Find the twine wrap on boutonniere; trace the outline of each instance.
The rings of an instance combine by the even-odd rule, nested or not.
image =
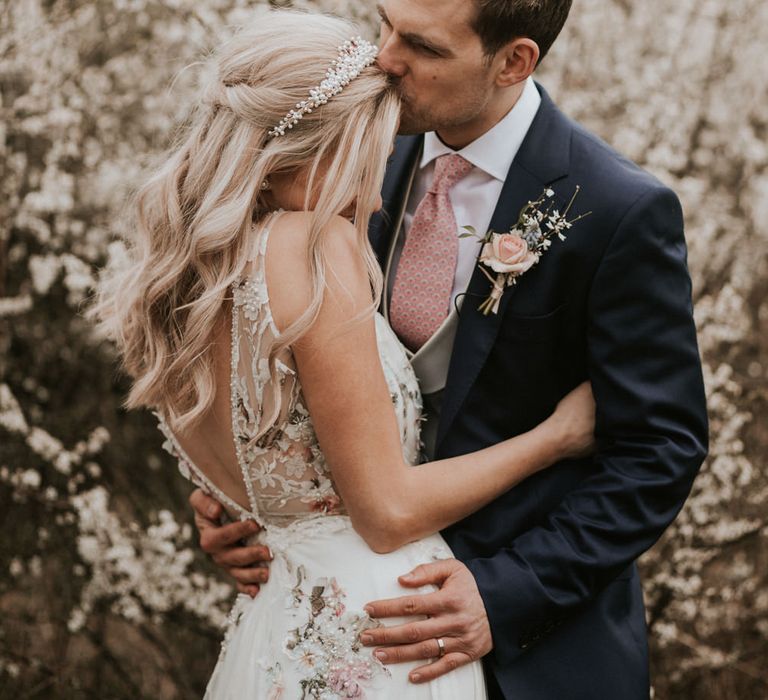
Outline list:
[[[498,313],[501,297],[507,287],[516,284],[517,279],[538,262],[543,254],[551,245],[555,236],[565,241],[565,233],[575,222],[593,213],[588,212],[568,221],[567,217],[580,190],[578,185],[563,214],[554,208],[554,191],[547,187],[537,200],[528,202],[523,208],[515,225],[507,233],[499,233],[489,230],[482,238],[471,225],[462,227],[467,233],[460,234],[459,238],[476,237],[483,241],[479,259],[479,267],[492,284],[491,292],[478,309],[485,315]],[[488,271],[486,267],[493,271],[495,275]]]

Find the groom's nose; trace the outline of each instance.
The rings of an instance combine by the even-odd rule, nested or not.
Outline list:
[[[386,38],[382,36],[378,57],[378,65],[387,73],[396,77],[402,77],[407,71],[407,65],[400,57],[400,49],[397,44],[398,43],[394,33],[390,33]]]

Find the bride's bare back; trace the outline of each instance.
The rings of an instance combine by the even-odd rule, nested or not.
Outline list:
[[[329,467],[319,446],[300,386],[295,360],[290,350],[283,350],[270,367],[270,351],[280,332],[273,316],[267,281],[266,250],[273,229],[280,235],[290,235],[296,215],[286,214],[287,224],[278,221],[279,212],[254,229],[254,248],[244,275],[233,287],[231,303],[224,310],[225,315],[216,336],[214,353],[216,390],[214,401],[200,422],[189,433],[179,434],[161,420],[161,426],[169,440],[169,447],[181,460],[190,477],[222,500],[232,515],[250,514],[262,523],[279,522],[303,516],[344,512],[341,499],[333,484]],[[295,293],[284,293],[279,284],[276,292],[284,297],[283,310],[296,303]],[[414,427],[409,442],[408,457],[415,460],[418,437]],[[411,422],[418,418],[418,404],[405,411]],[[278,268],[286,251],[278,244],[275,263]],[[303,245],[300,231],[293,245]],[[410,392],[417,398],[417,388],[413,386]]]

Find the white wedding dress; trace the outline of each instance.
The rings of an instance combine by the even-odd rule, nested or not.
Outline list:
[[[292,356],[287,350],[269,371],[268,350],[278,332],[271,315],[264,271],[264,257],[269,235],[270,223],[255,230],[255,250],[246,275],[233,288],[231,385],[232,425],[236,452],[251,506],[246,510],[218,488],[189,458],[163,419],[159,425],[168,439],[165,446],[178,460],[181,473],[220,501],[233,518],[257,520],[264,528],[252,540],[269,546],[273,553],[269,580],[254,599],[239,594],[232,610],[219,657],[204,698],[212,700],[273,700],[357,698],[419,700],[478,700],[486,697],[481,664],[475,661],[427,684],[410,684],[407,673],[427,661],[383,666],[359,640],[361,632],[382,623],[371,619],[362,608],[369,601],[400,596],[413,591],[400,586],[396,578],[422,563],[453,555],[438,533],[387,554],[375,554],[354,530],[318,442],[304,400]],[[417,380],[399,341],[382,316],[376,314],[376,328],[381,361],[400,428],[403,451],[408,463],[417,463],[421,402]],[[387,619],[385,625],[399,624],[403,619]]]

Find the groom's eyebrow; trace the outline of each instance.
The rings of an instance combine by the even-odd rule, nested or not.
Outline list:
[[[433,52],[443,57],[453,57],[453,52],[448,48],[441,46],[417,33],[413,32],[397,32],[406,43],[418,48],[423,48]],[[392,25],[382,5],[378,3],[377,11],[381,19],[391,29]]]

